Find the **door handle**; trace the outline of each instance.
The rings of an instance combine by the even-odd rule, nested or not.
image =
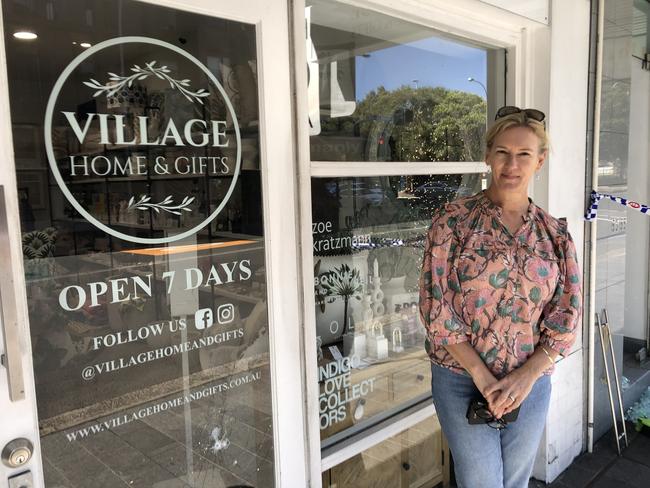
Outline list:
[[[0,249],[4,250],[0,254],[0,300],[0,320],[5,350],[0,359],[7,372],[10,400],[14,402],[25,399],[25,393],[20,342],[20,330],[18,318],[17,303],[13,277],[9,229],[6,194],[4,186],[0,185]]]

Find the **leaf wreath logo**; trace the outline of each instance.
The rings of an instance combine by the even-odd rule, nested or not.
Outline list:
[[[181,216],[182,211],[191,212],[189,205],[194,201],[195,197],[185,197],[179,205],[174,205],[171,195],[169,195],[162,201],[158,203],[153,203],[150,196],[141,196],[137,203],[132,195],[127,206],[127,211],[140,210],[147,210],[151,209],[158,213],[162,210],[162,211]]]
[[[108,71],[109,78],[109,82],[103,86],[99,81],[91,78],[90,81],[84,81],[83,84],[96,90],[93,95],[93,98],[105,93],[107,97],[113,96],[125,86],[131,87],[133,82],[143,80],[151,76],[155,76],[160,79],[167,81],[173,89],[179,90],[190,102],[203,104],[202,98],[209,96],[209,92],[202,88],[195,92],[185,88],[190,86],[190,79],[177,80],[168,75],[172,71],[166,66],[155,66],[156,61],[151,61],[143,68],[136,64],[130,69],[134,74],[127,76],[121,76]]]
[[[202,98],[209,96],[209,92],[202,88],[195,92],[187,89],[190,85],[190,79],[177,80],[168,75],[172,71],[166,66],[157,66],[155,60],[145,64],[144,69],[136,64],[131,67],[132,75],[126,76],[121,76],[109,71],[109,82],[104,85],[92,78],[88,81],[84,81],[83,84],[96,90],[93,94],[93,98],[105,93],[107,98],[113,96],[126,86],[131,87],[135,81],[140,81],[153,76],[168,82],[173,89],[178,89],[183,96],[190,102],[203,104]],[[151,197],[143,196],[135,203],[135,197],[131,197],[126,211],[145,210],[153,209],[158,214],[161,210],[169,213],[180,216],[183,211],[191,212],[190,204],[194,201],[194,197],[185,197],[180,205],[174,205],[172,197],[168,196],[162,201],[158,203],[150,202]]]

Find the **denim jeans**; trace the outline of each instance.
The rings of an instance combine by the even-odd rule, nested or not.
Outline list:
[[[432,363],[432,397],[443,432],[447,438],[454,461],[456,480],[459,488],[527,488],[537,450],[543,433],[551,392],[550,376],[542,376],[537,380],[527,398],[523,401],[517,420],[508,424],[505,429],[498,430],[486,425],[470,425],[465,417],[471,400],[480,397],[480,393],[469,376],[462,375]]]

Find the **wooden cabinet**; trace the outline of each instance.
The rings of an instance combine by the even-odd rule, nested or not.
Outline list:
[[[323,473],[323,488],[432,488],[436,486],[448,486],[449,475],[448,454],[437,418],[435,416],[425,420],[401,433],[374,446]]]

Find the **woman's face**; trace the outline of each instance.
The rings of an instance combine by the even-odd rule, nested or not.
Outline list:
[[[542,166],[546,157],[546,151],[539,152],[540,140],[531,129],[524,127],[513,127],[503,132],[495,138],[492,146],[486,156],[486,162],[492,169],[492,184],[497,191],[512,192],[527,194],[527,190],[530,179]]]

